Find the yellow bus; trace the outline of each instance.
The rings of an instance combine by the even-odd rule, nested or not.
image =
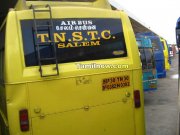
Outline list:
[[[161,41],[163,46],[163,50],[165,61],[165,69],[168,70],[170,69],[169,59],[169,55],[167,43],[165,39],[161,38],[160,39]]]
[[[141,63],[135,38],[130,21],[126,13],[122,11],[113,11],[106,0],[61,0],[41,1],[37,0],[18,1],[15,10],[10,10],[4,23],[0,30],[0,76],[1,80],[0,91],[0,118],[1,135],[145,135],[144,106],[143,100],[142,75]]]

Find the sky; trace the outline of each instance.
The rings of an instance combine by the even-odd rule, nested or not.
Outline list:
[[[177,19],[180,17],[180,0],[108,0],[112,3],[118,4],[119,6],[123,8],[129,12],[137,18],[140,22],[144,24],[156,33],[166,39],[169,44],[174,44],[176,43],[175,34],[175,28]]]

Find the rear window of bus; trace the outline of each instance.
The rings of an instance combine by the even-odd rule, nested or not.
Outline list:
[[[146,58],[145,53],[143,49],[144,48],[139,48],[140,56],[142,64],[142,69],[146,69],[146,64],[147,66],[146,62]]]
[[[143,47],[139,48],[140,54],[142,65],[143,70],[146,69],[150,69],[155,68],[154,61],[153,51],[152,48],[148,48]]]
[[[145,51],[145,53],[147,64],[147,69],[155,68],[155,67],[154,63],[155,65],[154,60],[153,52],[152,48],[147,48],[143,51]]]
[[[21,20],[21,25],[24,51],[25,61],[26,66],[38,66],[37,48],[36,43],[38,42],[42,43],[46,43],[52,40],[48,37],[48,33],[51,33],[55,43],[58,63],[63,63],[74,62],[94,60],[106,59],[115,58],[126,57],[127,53],[125,41],[123,32],[122,23],[120,19],[100,18],[91,18],[77,19],[57,19],[53,20],[53,28],[54,34],[51,29],[47,30],[45,28],[38,31],[36,36],[34,28],[33,20]],[[52,57],[53,53],[51,46],[44,46],[39,48],[40,54],[42,58]],[[37,20],[38,25],[45,25],[49,24],[49,20]],[[45,61],[41,63],[45,65],[48,64],[53,64],[55,61]]]
[[[165,50],[165,46],[163,41],[161,41],[163,49],[164,50]]]
[[[157,39],[151,39],[152,45],[154,49],[155,51],[156,49],[156,51],[161,49],[159,45],[160,41]]]

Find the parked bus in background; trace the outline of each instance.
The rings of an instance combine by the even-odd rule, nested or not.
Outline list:
[[[178,66],[179,64],[178,69],[178,76],[179,74],[178,83],[178,96],[179,94],[178,101],[178,121],[177,119],[178,123],[177,126],[178,124],[177,128],[178,130],[177,131],[177,135],[179,135],[180,131],[180,53],[178,53],[178,64],[179,62]],[[179,17],[176,24],[176,41],[178,49],[179,51],[180,49],[180,17]]]
[[[140,37],[137,36],[136,39],[137,44],[139,49],[141,61],[142,62],[143,78],[143,87],[144,91],[149,91],[158,89],[157,88],[157,77],[155,63],[154,54],[152,46],[151,41],[150,39],[142,36]]]
[[[128,15],[123,11],[112,11],[107,0],[59,0],[43,1],[35,0],[31,1],[19,0],[16,8],[8,13],[6,21],[1,27],[0,34],[0,70],[0,76],[1,80],[0,91],[0,106],[1,116],[0,125],[2,135],[145,135],[144,104],[142,81],[142,70],[141,63],[134,33]]]
[[[157,75],[158,78],[162,78],[166,77],[165,63],[164,58],[162,43],[161,44],[160,38],[153,33],[151,32],[146,32],[142,33],[138,33],[135,35],[142,35],[147,37],[151,39],[152,46],[153,46],[155,58],[155,63],[156,67]]]
[[[161,38],[160,39],[162,44],[164,56],[165,64],[165,69],[168,70],[170,69],[169,58],[169,54],[168,50],[167,41],[165,39]]]
[[[173,57],[175,57],[177,53],[176,44],[172,44]]]
[[[179,52],[178,47],[175,45],[176,53],[177,55]]]
[[[169,63],[171,66],[172,63],[172,59],[171,61],[172,58],[170,57],[174,57],[171,55],[173,54],[171,45],[169,44],[168,45],[168,49],[169,59]]]
[[[172,45],[169,45],[169,47],[170,53],[169,51],[170,57],[174,57],[173,52],[173,50]]]
[[[179,51],[180,49],[180,17],[179,17],[176,24],[176,41],[178,49]],[[180,77],[180,55],[178,52],[179,56],[178,54],[179,59],[178,60],[179,64],[177,65],[179,65],[178,72]],[[179,80],[179,90],[180,88],[180,78]],[[179,91],[179,93],[180,93],[180,92]],[[179,97],[180,97],[180,96],[179,95]]]

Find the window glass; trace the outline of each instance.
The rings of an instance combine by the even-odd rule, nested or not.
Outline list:
[[[152,45],[155,50],[160,50],[161,49],[158,44],[159,44],[159,40],[157,39],[151,39]]]
[[[146,69],[147,65],[146,64],[146,60],[145,53],[143,48],[139,48],[140,56],[142,64],[142,69]]]
[[[161,41],[163,49],[164,50],[165,50],[164,43],[165,42]]]
[[[23,42],[24,48],[25,62],[26,66],[34,66],[38,65],[38,50],[37,43],[39,43],[39,50],[41,59],[50,58],[54,57],[54,54],[58,55],[57,56],[58,63],[76,62],[81,61],[94,60],[114,58],[126,57],[127,53],[125,41],[122,26],[121,20],[117,19],[99,18],[100,19],[91,18],[89,19],[86,18],[82,19],[61,19],[53,20],[53,29],[50,27],[42,27],[46,25],[51,25],[49,20],[37,20],[37,24],[39,27],[37,33],[35,31],[33,20],[22,20],[21,23]],[[52,64],[56,62],[52,60],[47,61],[41,61],[42,64]],[[55,44],[56,54],[52,46],[54,40]]]
[[[152,48],[139,48],[140,54],[141,54],[140,57],[141,55],[142,68],[145,69],[150,69],[155,68],[154,57]]]
[[[172,47],[169,47],[169,51],[172,51]]]
[[[150,69],[155,68],[154,58],[152,48],[146,48],[144,49],[146,58],[147,65],[147,69]]]

